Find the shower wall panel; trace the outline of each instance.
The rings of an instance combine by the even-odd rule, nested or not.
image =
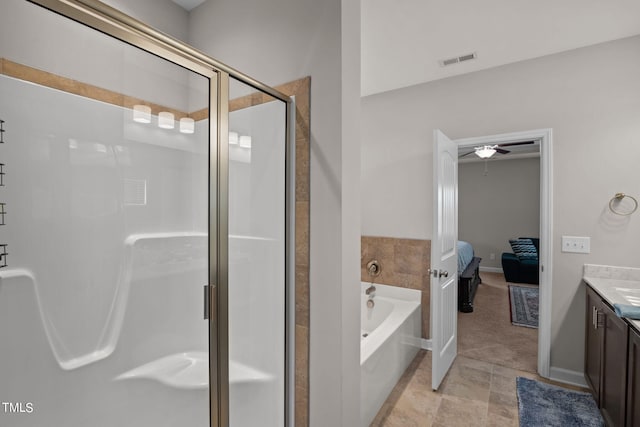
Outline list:
[[[4,6],[18,15],[0,14],[0,117],[2,123],[0,203],[4,203],[4,225],[0,225],[0,244],[6,244],[5,266],[0,266],[0,401],[0,426],[60,425],[69,426],[209,426],[209,359],[208,322],[203,319],[203,287],[208,281],[208,275],[209,79],[22,1],[9,0]],[[149,124],[133,121],[133,105],[150,106]],[[180,132],[180,117],[197,116],[193,133]],[[159,128],[158,115],[161,110],[173,113],[172,128]],[[31,28],[15,25],[19,16],[40,24]]]

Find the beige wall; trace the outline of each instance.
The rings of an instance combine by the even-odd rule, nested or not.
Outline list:
[[[484,175],[485,167],[484,161],[459,164],[458,180],[459,220],[458,227],[459,239],[467,241],[473,245],[476,256],[482,258],[481,267],[501,268],[501,253],[512,252],[508,240],[517,237],[539,237],[540,217],[540,158],[532,158],[508,160],[506,155],[505,160],[487,161],[488,174]],[[491,260],[491,254],[496,258]]]
[[[580,284],[583,263],[623,265],[640,268],[636,245],[640,234],[640,212],[627,218],[613,216],[606,208],[610,198],[618,191],[640,196],[640,100],[640,36],[620,40],[363,98],[362,125],[362,234],[430,239],[432,218],[432,136],[434,128],[440,128],[452,138],[471,137],[543,128],[553,128],[553,269],[551,366],[578,372],[583,371],[584,319],[584,287]],[[591,236],[591,254],[561,253],[561,235]]]
[[[135,18],[173,37],[186,42],[188,41],[188,25],[189,15],[187,11],[172,1],[170,0],[100,0],[104,3],[121,11],[126,14]]]

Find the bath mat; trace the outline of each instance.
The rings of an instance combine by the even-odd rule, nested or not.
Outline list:
[[[522,377],[516,379],[520,427],[558,426],[567,427],[602,427],[604,423],[596,404],[590,393],[574,391]]]
[[[537,287],[528,287],[509,285],[510,311],[512,325],[523,326],[533,328],[538,328],[538,312],[539,290]]]

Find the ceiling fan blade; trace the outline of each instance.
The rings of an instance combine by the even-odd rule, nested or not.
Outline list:
[[[504,147],[511,146],[524,145],[533,144],[536,142],[534,141],[524,141],[522,142],[515,142],[511,143],[499,144],[498,147]]]
[[[511,152],[509,150],[505,150],[500,148],[496,148],[495,151],[501,154],[506,154]]]
[[[465,157],[466,156],[475,152],[476,151],[472,151],[468,152],[459,156],[459,158]]]

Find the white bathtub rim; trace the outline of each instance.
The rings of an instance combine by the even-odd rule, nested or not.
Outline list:
[[[394,308],[387,318],[363,340],[361,336],[360,366],[363,366],[371,356],[389,340],[391,336],[416,310],[420,310],[420,306],[421,292],[416,290],[385,285],[380,285],[376,284],[376,293],[374,300],[378,299],[392,303]],[[362,281],[362,292],[371,284]],[[366,299],[364,299],[361,305],[361,310],[365,309],[365,303]]]
[[[397,307],[381,325],[373,331],[365,338],[361,340],[361,352],[360,365],[363,366],[372,355],[383,346],[391,337],[396,330],[403,324],[406,319],[410,317],[412,313],[420,309],[420,303],[402,302],[395,301],[403,307]]]
[[[385,297],[405,301],[414,301],[419,303],[421,300],[421,296],[422,292],[419,290],[379,283],[373,283],[376,289],[375,294],[377,296]],[[366,289],[372,285],[371,282],[361,282],[361,293],[365,294]]]

